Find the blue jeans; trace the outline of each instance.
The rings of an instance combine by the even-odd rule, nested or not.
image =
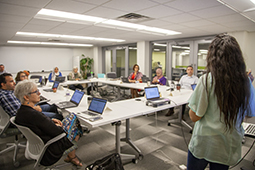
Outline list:
[[[210,169],[211,170],[228,170],[229,168],[229,166],[217,163],[210,162],[204,159],[199,159],[194,156],[193,155],[189,150],[188,152],[187,169],[188,170],[204,170],[209,163]]]
[[[41,109],[42,109],[42,113],[46,115],[47,117],[51,118],[55,118],[61,120],[63,120],[63,116],[57,112],[57,110],[56,106],[52,105],[44,104],[45,105],[40,105]]]

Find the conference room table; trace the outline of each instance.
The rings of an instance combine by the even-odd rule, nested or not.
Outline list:
[[[168,87],[164,86],[158,86],[161,93],[162,97],[170,99],[171,103],[162,105],[157,107],[147,106],[146,104],[146,100],[144,97],[140,97],[140,102],[135,99],[129,99],[120,101],[112,102],[107,102],[107,106],[103,113],[102,117],[103,118],[93,122],[89,120],[84,118],[82,112],[88,110],[88,95],[84,95],[82,100],[78,107],[71,108],[65,109],[69,112],[73,112],[76,113],[79,120],[80,120],[81,124],[86,125],[90,129],[108,124],[111,124],[115,126],[115,137],[116,143],[115,145],[116,149],[116,153],[120,153],[122,160],[132,160],[135,164],[138,160],[143,158],[142,152],[134,145],[130,138],[130,119],[139,116],[157,112],[158,111],[186,104],[189,98],[193,91],[191,90],[181,89],[181,91],[173,91],[170,97],[170,91],[167,91]],[[51,100],[47,103],[52,104],[57,103],[63,101],[69,101],[74,91],[64,88],[58,89],[56,93],[50,92],[46,92],[41,89],[45,88],[49,88],[49,86],[44,86],[46,87],[39,88],[42,96]],[[138,152],[138,158],[136,155],[122,154],[120,148],[120,144],[121,140],[125,142]],[[111,84],[114,84],[127,87],[128,86],[133,88],[142,89],[145,87],[145,83],[143,84],[133,84],[116,82],[112,81]],[[120,126],[122,121],[126,120],[126,135],[124,139],[120,139]],[[94,80],[94,82],[103,82],[106,80],[102,81]],[[136,109],[130,109],[134,107]],[[128,84],[127,86],[124,84]]]

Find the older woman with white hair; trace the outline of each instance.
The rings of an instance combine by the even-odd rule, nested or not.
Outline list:
[[[82,78],[81,74],[78,72],[78,67],[75,66],[73,69],[73,70],[70,74],[69,72],[68,79],[71,80],[81,80]],[[77,88],[83,90],[84,90],[83,86],[80,84],[76,84],[74,85],[69,85],[69,89],[75,90]]]
[[[38,111],[33,108],[38,101],[40,101],[40,93],[35,83],[27,80],[23,80],[15,88],[14,95],[19,99],[22,104],[18,111],[16,115],[15,122],[19,125],[25,126],[32,130],[36,134],[44,141],[44,143],[48,142],[49,140],[66,131],[70,126],[65,126],[60,120],[56,119],[51,119],[43,114],[43,113]],[[71,132],[75,135],[69,134],[70,132],[66,132],[67,136],[54,143],[49,146],[45,152],[45,154],[40,163],[45,166],[51,165],[58,161],[62,156],[64,152],[68,149],[68,155],[65,161],[70,162],[77,166],[82,166],[82,164],[75,154],[75,150],[77,145],[75,145],[78,140],[82,135],[82,131],[79,125],[79,122],[75,120],[75,126],[72,126]],[[64,118],[63,122],[66,120]]]
[[[156,72],[156,76],[153,78],[152,83],[153,84],[155,84],[166,85],[166,81],[167,81],[165,77],[164,77],[162,73],[162,69],[161,68],[157,68]]]

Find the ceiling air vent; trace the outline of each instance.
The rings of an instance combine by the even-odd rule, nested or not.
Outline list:
[[[49,38],[48,41],[49,42],[61,42],[61,40],[57,39],[53,39]]]
[[[117,18],[117,20],[128,22],[136,23],[140,22],[149,21],[147,20],[151,20],[154,18],[152,18],[138,14],[134,13],[131,13],[124,15]]]

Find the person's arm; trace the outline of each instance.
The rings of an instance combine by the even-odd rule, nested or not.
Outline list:
[[[157,84],[158,83],[157,76],[155,76],[152,81],[152,84]]]
[[[75,80],[75,79],[72,75],[72,73],[69,73],[68,78],[69,76],[69,80]]]
[[[137,75],[136,80],[138,81],[142,81],[142,76],[144,75],[140,72],[138,72]]]
[[[189,112],[189,116],[192,121],[195,122],[201,119],[201,117],[197,116],[195,112],[190,109]]]
[[[62,73],[60,71],[59,73],[59,77],[62,77]]]
[[[134,73],[131,73],[128,78],[129,82],[135,83],[134,82],[137,80],[131,80],[131,78]]]
[[[52,79],[52,73],[50,73],[48,78],[49,82],[54,82]]]
[[[6,112],[11,117],[16,115],[18,109],[20,108],[21,104],[18,99],[13,95],[15,94],[10,93],[6,95],[3,95],[1,102],[1,104],[3,107],[3,108]]]

